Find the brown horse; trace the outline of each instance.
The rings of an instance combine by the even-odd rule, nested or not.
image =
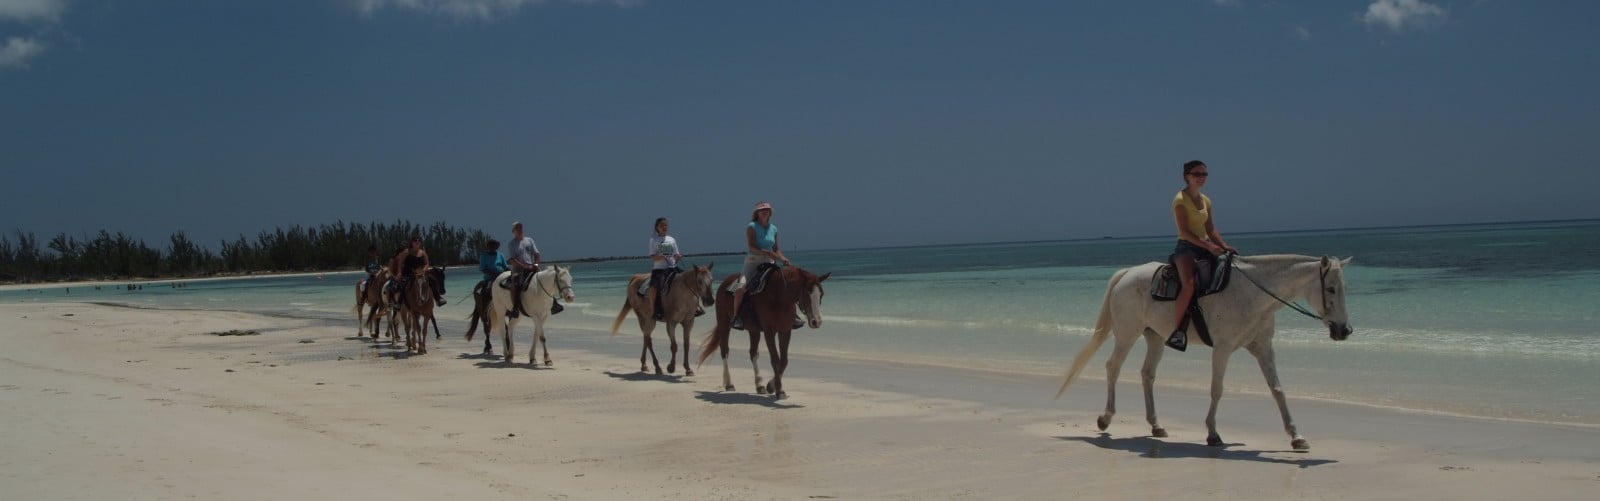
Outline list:
[[[431,267],[416,275],[402,293],[402,310],[400,315],[403,320],[406,332],[406,343],[408,351],[418,354],[426,354],[426,337],[428,324],[434,317],[433,311],[436,298],[441,297],[444,292],[444,275],[443,268]]]
[[[356,303],[352,311],[357,316],[358,322],[358,337],[364,337],[369,328],[373,339],[377,339],[381,318],[378,314],[380,310],[385,307],[385,301],[382,289],[388,278],[388,270],[382,270],[377,275],[370,278],[364,278],[356,284]],[[363,305],[369,307],[364,319],[362,315]]]
[[[667,373],[675,373],[679,345],[674,331],[677,326],[682,326],[684,342],[683,361],[687,376],[693,376],[694,372],[689,363],[690,334],[696,317],[696,297],[703,306],[711,306],[715,300],[712,291],[714,277],[711,271],[714,264],[705,267],[693,266],[691,270],[680,273],[672,279],[666,294],[661,297],[662,308],[660,321],[665,323],[670,342],[671,353]],[[649,299],[635,293],[641,284],[650,278],[650,274],[636,274],[630,280],[625,290],[625,302],[614,322],[611,333],[616,336],[622,323],[631,311],[637,318],[643,335],[643,347],[641,353],[641,372],[646,372],[645,359],[647,352],[657,375],[663,374],[653,348],[652,333],[657,321],[653,317],[654,306],[649,303]]]
[[[782,387],[782,378],[789,361],[788,345],[796,317],[795,308],[797,304],[808,320],[807,325],[815,330],[821,327],[822,318],[820,309],[824,292],[822,284],[831,274],[815,275],[799,267],[791,266],[770,273],[762,290],[744,299],[743,323],[751,339],[750,357],[755,370],[755,384],[759,394],[773,394],[777,400],[787,396]],[[733,274],[723,280],[716,295],[723,300],[716,301],[716,324],[711,335],[702,346],[702,350],[696,365],[701,365],[714,352],[720,350],[723,361],[724,390],[734,391],[727,363],[732,318],[736,314],[732,310],[732,293],[744,293],[743,289],[729,290],[741,274]],[[765,337],[774,374],[771,381],[762,386],[757,357],[760,335]]]

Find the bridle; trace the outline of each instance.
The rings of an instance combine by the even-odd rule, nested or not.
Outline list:
[[[1236,260],[1230,259],[1229,264],[1256,287],[1274,299],[1288,307],[1308,317],[1329,324],[1328,320],[1321,316],[1296,303],[1289,302],[1269,290],[1237,264]],[[1332,268],[1328,256],[1323,256],[1319,276],[1319,293],[1321,297],[1321,305],[1324,312],[1330,311],[1329,296],[1327,290],[1327,278]]]
[[[555,282],[557,289],[557,294],[565,295],[573,289],[569,286],[563,286],[560,281],[559,278],[562,272],[561,268],[551,268],[554,270],[552,282]],[[536,276],[534,281],[538,282],[540,291],[555,300],[559,300],[560,296],[550,293],[543,283]]]

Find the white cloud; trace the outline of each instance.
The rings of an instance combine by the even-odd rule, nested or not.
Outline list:
[[[1290,30],[1295,36],[1303,40],[1310,40],[1312,37],[1312,32],[1303,26],[1299,25],[1291,25]]]
[[[1362,18],[1363,22],[1370,26],[1378,25],[1386,27],[1393,31],[1399,31],[1409,25],[1413,25],[1426,20],[1445,17],[1446,10],[1436,5],[1428,3],[1422,0],[1375,0],[1368,7]]]
[[[0,69],[5,69],[25,66],[28,59],[33,57],[44,51],[45,46],[36,40],[28,38],[10,37],[3,46],[0,46]]]
[[[1240,5],[1240,0],[1212,0],[1212,4],[1222,7],[1234,7]]]
[[[364,16],[370,16],[387,9],[404,10],[434,14],[440,14],[462,19],[487,20],[501,15],[512,14],[527,6],[560,1],[571,3],[586,3],[607,4],[626,7],[642,3],[644,0],[342,0]]]
[[[0,0],[0,19],[8,19],[24,21],[54,21],[58,19],[60,14],[65,8],[67,0]]]

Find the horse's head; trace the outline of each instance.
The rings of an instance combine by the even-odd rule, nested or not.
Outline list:
[[[703,306],[709,307],[714,304],[714,277],[712,270],[714,262],[704,267],[693,266],[688,278],[692,281],[693,290],[700,299]]]
[[[564,301],[570,303],[575,300],[575,294],[572,286],[573,280],[569,266],[554,266],[554,272],[557,291]]]
[[[445,288],[445,275],[443,267],[431,267],[426,271],[426,275],[431,284],[434,284],[438,297],[443,297],[447,292]]]
[[[822,283],[831,276],[831,272],[818,276],[800,268],[794,267],[795,271],[803,286],[803,295],[799,300],[800,309],[807,319],[807,325],[813,329],[819,329],[822,323],[821,304],[825,294]]]
[[[1338,341],[1345,340],[1353,332],[1349,323],[1346,305],[1346,288],[1342,268],[1350,262],[1352,258],[1335,259],[1324,256],[1321,261],[1321,274],[1319,282],[1320,290],[1318,294],[1321,299],[1318,303],[1321,309],[1319,313],[1328,327],[1332,339]]]

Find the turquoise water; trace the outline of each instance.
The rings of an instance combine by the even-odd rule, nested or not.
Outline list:
[[[1346,342],[1332,342],[1320,324],[1283,309],[1276,339],[1280,371],[1289,395],[1489,417],[1600,424],[1600,282],[1600,221],[1236,234],[1229,240],[1248,254],[1291,253],[1355,258],[1346,273],[1353,334]],[[813,353],[870,360],[886,360],[1057,375],[1090,335],[1109,276],[1118,268],[1164,258],[1173,245],[1166,237],[799,252],[790,256],[795,263],[817,272],[829,272],[822,329],[800,331],[794,348],[797,358]],[[229,309],[318,318],[348,319],[357,274],[189,282],[177,290],[157,281],[140,291],[45,288],[0,293],[0,301],[100,301],[159,308]],[[553,329],[607,330],[621,304],[626,276],[650,267],[643,260],[574,264],[576,305],[551,323]],[[1204,388],[1209,384],[1209,351],[1167,354],[1158,381],[1164,385]],[[450,305],[440,312],[446,330],[461,330],[468,311],[462,301],[478,273],[454,268],[448,279]],[[1254,360],[1242,352],[1233,357],[1227,381],[1230,391],[1265,392],[1265,386]],[[720,276],[738,270],[739,256],[689,259],[699,265],[715,261]],[[1142,348],[1136,348],[1123,374],[1136,380]],[[1107,345],[1086,372],[1100,378]],[[1094,381],[1071,390],[1103,392]],[[636,343],[635,336],[619,336],[614,342]],[[1055,388],[1040,388],[1041,398],[1049,398]],[[585,330],[568,335],[605,336]],[[631,320],[623,334],[637,333]]]

